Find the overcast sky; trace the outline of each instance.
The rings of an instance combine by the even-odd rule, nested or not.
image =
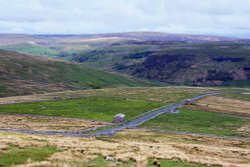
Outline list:
[[[224,35],[226,36],[250,37],[250,0],[0,0],[0,33],[18,33],[41,34],[75,34],[98,33],[137,31],[156,31],[172,33],[193,34]]]

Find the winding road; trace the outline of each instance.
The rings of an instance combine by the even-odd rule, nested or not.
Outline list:
[[[67,131],[63,132],[53,131],[39,131],[20,129],[0,129],[0,131],[16,132],[23,133],[34,134],[49,135],[53,135],[74,136],[88,137],[103,136],[110,136],[115,134],[115,133],[124,129],[137,127],[138,126],[160,115],[165,113],[169,113],[173,112],[177,109],[184,105],[185,101],[188,100],[189,102],[193,102],[200,99],[210,96],[222,94],[228,94],[228,92],[211,92],[213,93],[209,93],[193,97],[194,98],[187,99],[181,102],[155,110],[151,112],[144,114],[129,122],[125,123],[121,125],[118,125],[114,127],[110,127],[106,129],[102,130],[94,129],[78,131]],[[238,93],[240,92],[235,92],[232,94]]]
[[[116,127],[111,128],[104,130],[91,134],[82,134],[82,136],[103,136],[112,135],[116,133],[118,131],[120,131],[124,129],[136,127],[164,113],[170,113],[183,106],[186,100],[189,100],[189,102],[193,102],[200,99],[210,96],[222,94],[226,94],[223,92],[212,92],[214,93],[209,93],[193,97],[194,98],[187,99],[179,103],[174,104],[154,111],[148,114],[142,116],[132,121]]]

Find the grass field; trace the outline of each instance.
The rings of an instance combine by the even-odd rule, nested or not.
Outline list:
[[[13,51],[22,53],[27,54],[35,55],[40,56],[53,57],[57,57],[59,54],[59,52],[55,50],[50,49],[45,47],[37,46],[39,45],[34,45],[26,43],[24,43],[22,44],[13,45],[7,46],[1,46],[1,48],[3,48],[5,50]]]
[[[9,167],[13,165],[21,164],[25,163],[28,159],[28,158],[32,160],[33,161],[41,161],[48,157],[50,155],[57,151],[56,148],[51,147],[45,148],[47,147],[39,148],[31,148],[19,149],[15,147],[10,149],[0,157],[0,163],[1,167]],[[99,156],[93,160],[86,162],[81,162],[83,163],[77,162],[67,162],[66,160],[65,164],[67,164],[71,166],[82,167],[96,166],[97,167],[108,167],[114,165],[114,164],[119,167],[132,167],[136,166],[135,162],[133,161],[129,161],[125,163],[120,162],[116,163],[111,161],[106,161],[104,157],[100,156]],[[174,167],[172,166],[179,167],[204,167],[208,165],[197,164],[185,162],[170,160],[163,159],[159,160],[156,161],[159,163],[156,165],[154,165],[154,162],[151,158],[148,163],[148,167],[157,167],[158,164],[160,164],[160,166],[167,167]],[[13,159],[13,157],[18,157],[17,159]],[[212,165],[212,167],[215,167],[215,165]]]
[[[135,162],[131,161],[124,163],[119,163],[117,164],[111,161],[106,161],[104,157],[98,156],[97,158],[91,161],[87,162],[84,163],[80,165],[79,163],[79,167],[88,167],[92,166],[95,167],[93,166],[100,167],[106,167],[115,166],[113,165],[120,167],[131,167],[135,166]]]
[[[38,102],[26,104],[17,104],[2,106],[0,106],[0,112],[11,113],[28,114],[32,114],[52,116],[58,116],[73,117],[91,119],[95,120],[112,121],[113,115],[120,113],[124,113],[128,119],[132,118],[147,111],[160,107],[164,105],[163,103],[153,102],[148,102],[140,100],[127,99],[121,98],[96,97],[95,97],[88,97],[84,98],[74,99],[69,99],[56,101]]]
[[[62,131],[75,130],[73,131],[81,130],[85,130],[93,128],[101,127],[102,126],[106,126],[110,125],[109,123],[101,121],[102,122],[98,121],[79,119],[74,119],[62,117],[52,117],[33,115],[12,114],[1,114],[0,119],[0,129],[21,129],[41,131]]]
[[[0,166],[3,167],[9,167],[15,165],[22,164],[24,163],[29,159],[33,161],[40,161],[44,160],[51,155],[56,152],[57,152],[57,149],[54,147],[33,147],[19,148],[15,146],[11,146],[8,150],[2,153],[0,153]]]
[[[164,159],[155,161],[155,162],[159,162],[157,163],[161,165],[159,166],[166,167],[206,167],[207,165],[198,164],[185,162],[170,160],[169,160]],[[154,165],[154,162],[153,160],[149,160],[149,167],[157,167],[157,165]],[[211,167],[216,167],[216,165],[211,165]],[[217,166],[219,167],[219,165]]]
[[[224,91],[224,89],[210,88],[203,88],[199,87],[195,88],[187,87],[175,87],[170,86],[166,87],[123,87],[115,88],[95,89],[83,90],[73,91],[69,91],[55,92],[43,94],[39,94],[24,96],[17,96],[13,97],[1,98],[0,104],[21,103],[27,103],[35,101],[39,101],[59,99],[76,98],[80,98],[88,96],[114,97],[120,98],[124,98],[140,100],[152,102],[172,103],[196,96],[202,94],[213,91]]]
[[[30,114],[55,116],[76,117],[97,120],[111,121],[114,115],[118,113],[123,113],[130,119],[147,111],[191,97],[211,91],[225,90],[224,89],[210,88],[171,87],[160,87],[156,88],[152,87],[150,88],[116,88],[63,92],[47,94],[41,96],[37,95],[24,97],[6,98],[6,103],[18,102],[19,101],[28,103],[29,104],[13,104],[4,106],[0,106],[0,112]],[[187,132],[204,133],[213,134],[221,136],[249,136],[249,132],[245,132],[250,123],[248,119],[231,115],[225,114],[205,112],[201,112],[196,109],[184,110],[183,108],[179,114],[165,114],[146,123],[143,127],[153,128],[165,130]],[[55,98],[60,99],[64,99],[66,100],[48,101],[30,103],[33,100],[51,100]],[[231,95],[234,96],[247,98],[248,95]],[[225,103],[225,108],[229,104]],[[221,98],[219,97],[210,97],[213,98]],[[68,98],[76,98],[74,99],[66,99]],[[195,107],[197,105],[190,105]]]
[[[189,132],[209,134],[214,134],[220,136],[239,136],[250,137],[250,134],[242,134],[236,130],[242,127],[250,124],[250,120],[246,118],[230,115],[218,113],[214,113],[198,111],[181,109],[179,114],[164,114],[142,125],[142,127],[146,128],[150,128],[170,131]]]
[[[104,157],[98,156],[97,158],[93,160],[86,163],[80,164],[82,163],[72,163],[72,165],[82,167],[88,167],[92,166],[101,167],[109,167],[115,164],[119,167],[132,167],[136,166],[136,163],[134,161],[130,161],[125,163],[115,163],[111,161],[106,161]],[[158,164],[161,166],[164,167],[206,167],[207,165],[198,164],[185,162],[170,160],[165,159],[157,160],[158,163],[157,165],[154,165],[154,162],[151,158],[148,162],[148,167],[158,167]],[[211,165],[211,167],[216,167],[216,165]]]
[[[247,166],[250,160],[249,156],[249,141],[246,141],[234,139],[229,140],[210,136],[200,136],[184,134],[170,134],[158,132],[151,132],[132,129],[134,130],[125,130],[116,134],[112,137],[85,138],[81,137],[50,136],[21,134],[6,132],[0,132],[0,159],[4,158],[6,161],[11,158],[16,157],[21,158],[20,154],[25,156],[21,162],[23,166],[41,166],[45,167],[58,166],[72,166],[81,167],[90,165],[95,166],[120,166],[124,167],[145,166],[152,166],[152,160],[156,159],[161,162],[161,166],[178,166],[182,167],[191,166],[198,167],[206,165],[209,166],[217,165],[224,166]],[[113,162],[104,160],[108,156],[112,157],[115,161]],[[30,149],[35,147],[39,152],[39,158],[41,155],[41,159],[37,159],[34,157],[38,156],[37,151]],[[32,159],[32,161],[27,159]]]
[[[113,116],[118,113],[123,113],[130,119],[147,111],[163,106],[163,103],[155,102],[150,102],[139,100],[118,98],[102,97],[85,97],[87,98],[70,99],[55,101],[38,102],[25,104],[15,104],[3,106],[0,106],[0,112],[11,113],[57,116],[74,117],[107,121],[112,121]],[[173,131],[189,132],[211,134],[222,136],[238,136],[249,137],[249,133],[242,133],[237,130],[250,124],[250,120],[246,118],[225,114],[181,109],[179,114],[164,114],[142,125],[142,127],[150,128]]]
[[[243,100],[250,101],[250,94],[227,94],[222,96],[225,97],[239,100]]]
[[[59,150],[55,147],[31,147],[19,148],[16,146],[9,146],[7,150],[2,153],[0,153],[0,166],[3,167],[9,167],[15,165],[27,163],[32,162],[37,162],[45,160],[54,153],[58,151]],[[71,166],[83,167],[96,166],[108,167],[112,165],[115,165],[121,167],[129,167],[136,166],[135,162],[130,160],[130,161],[124,163],[120,162],[118,162],[106,161],[104,157],[100,156],[98,156],[94,159],[86,162],[81,162],[67,161],[63,162]],[[205,166],[207,165],[196,164],[185,162],[171,160],[161,159],[162,160],[157,160],[158,164],[165,167],[173,167],[171,166],[186,167],[190,166],[195,167],[200,167]],[[151,158],[148,162],[148,166],[151,167],[155,167],[154,162]],[[13,158],[13,157],[17,157],[18,158]]]
[[[199,110],[213,112],[225,113],[230,114],[239,115],[241,116],[250,118],[250,101],[244,100],[240,100],[239,99],[239,98],[243,99],[243,98],[246,99],[247,97],[239,95],[234,96],[236,95],[231,96],[228,94],[229,95],[225,95],[225,97],[221,96],[212,96],[201,99],[195,102],[190,105],[184,106],[187,108],[195,110]],[[237,100],[234,98],[238,98]]]
[[[55,96],[59,96],[63,98],[67,98],[67,96],[73,96],[89,95],[114,97],[125,98],[141,100],[153,102],[170,103],[174,103],[178,102],[187,98],[189,98],[212,91],[223,91],[223,89],[211,88],[202,88],[182,87],[169,86],[165,87],[141,87],[111,88],[99,89],[91,90],[87,90],[72,92],[63,92],[56,94],[55,95]]]

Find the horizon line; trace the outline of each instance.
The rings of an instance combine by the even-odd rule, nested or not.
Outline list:
[[[237,35],[229,35],[211,34],[204,34],[186,33],[172,33],[157,31],[125,31],[121,32],[115,32],[97,33],[18,33],[0,32],[0,35],[29,35],[36,36],[34,35],[49,36],[73,36],[90,35],[100,35],[117,34],[135,33],[146,33],[150,34],[155,33],[169,35],[182,35],[199,36],[216,37],[224,38],[228,38],[245,39],[250,39],[250,36],[245,36],[245,37]]]

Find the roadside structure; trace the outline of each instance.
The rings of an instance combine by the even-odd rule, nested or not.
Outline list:
[[[187,99],[185,100],[183,105],[191,105],[192,104],[192,100],[191,99]]]
[[[116,115],[115,115],[113,119],[113,123],[120,124],[125,122],[126,118],[126,116],[124,114],[120,113]]]

